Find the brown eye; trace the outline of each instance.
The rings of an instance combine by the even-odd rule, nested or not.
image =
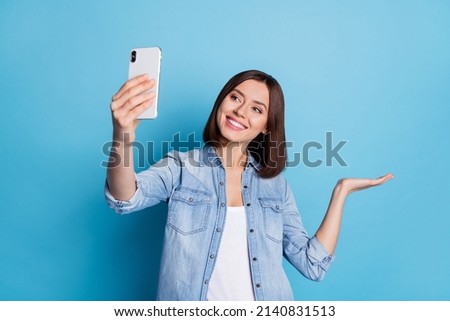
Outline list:
[[[257,107],[253,107],[253,110],[258,113],[261,114],[262,114],[262,110],[261,109]]]
[[[231,100],[235,101],[239,101],[239,99],[236,95],[232,95],[230,96]]]

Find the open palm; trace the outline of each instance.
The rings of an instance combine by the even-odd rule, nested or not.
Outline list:
[[[386,175],[379,177],[375,179],[363,178],[345,178],[340,180],[338,184],[347,192],[347,194],[365,189],[372,187],[378,186],[383,184],[394,177],[391,173],[386,174]]]

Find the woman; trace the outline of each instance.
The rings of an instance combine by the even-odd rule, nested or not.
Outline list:
[[[261,71],[249,70],[240,73],[231,78],[219,94],[204,130],[205,147],[184,153],[173,152],[148,169],[138,174],[123,164],[133,164],[131,149],[139,114],[151,105],[154,94],[142,94],[156,84],[145,75],[127,81],[113,97],[111,105],[113,120],[114,159],[121,159],[120,164],[111,161],[107,173],[106,197],[111,207],[121,214],[132,212],[164,201],[168,202],[168,216],[165,231],[157,300],[293,300],[292,291],[282,266],[283,256],[307,278],[318,281],[322,279],[334,257],[345,199],[351,192],[382,184],[392,178],[391,174],[375,179],[341,179],[336,185],[326,214],[314,237],[309,237],[302,223],[291,191],[281,174],[286,162],[284,119],[284,100],[281,88],[275,79]]]

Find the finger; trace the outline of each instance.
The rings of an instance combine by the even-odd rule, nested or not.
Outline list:
[[[130,88],[138,84],[147,80],[148,78],[148,76],[144,75],[140,75],[135,77],[134,77],[126,81],[114,95],[112,98],[112,101],[119,99],[123,94],[126,91]]]
[[[118,106],[121,106],[126,103],[129,99],[133,97],[141,94],[152,89],[155,85],[156,81],[152,79],[153,80],[147,80],[143,82],[139,83],[134,86],[129,88],[128,90],[123,93],[121,97],[114,101]]]
[[[132,87],[149,79],[147,74],[143,74],[130,79],[124,83],[116,94],[112,97],[112,101],[119,99],[128,89]]]
[[[385,182],[395,177],[394,176],[392,173],[389,173],[385,175],[381,177],[380,177],[383,181],[384,182]]]
[[[129,127],[132,122],[136,120],[136,117],[140,114],[146,109],[152,105],[153,101],[153,97],[145,99],[141,98],[142,95],[137,97],[141,100],[140,103],[136,104],[131,108],[121,108],[113,112],[113,117],[119,126],[124,127]]]
[[[156,96],[156,92],[149,92],[151,93],[146,93],[131,97],[122,107],[121,109],[126,112],[127,112],[135,108],[143,103],[148,100],[152,99]]]
[[[121,108],[126,104],[133,101],[134,99],[143,93],[150,90],[155,86],[156,82],[155,80],[151,80],[149,81],[145,81],[141,83],[136,84],[135,86],[131,87],[116,100],[112,101],[111,106],[112,111],[114,111]]]
[[[394,178],[394,175],[391,173],[386,174],[385,176],[388,180]]]
[[[394,177],[393,174],[390,173],[373,180],[374,185],[379,185],[383,184]]]
[[[146,110],[153,104],[153,98],[150,99],[145,101],[141,104],[132,109],[129,113],[129,115],[133,118],[131,119],[135,119]]]
[[[134,126],[138,116],[151,106],[153,100],[148,100],[150,101],[146,101],[138,106],[137,106],[132,110],[130,111],[121,118],[121,123],[126,124],[128,124],[125,126],[130,126],[128,125]]]

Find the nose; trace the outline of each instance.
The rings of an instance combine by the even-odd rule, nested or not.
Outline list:
[[[234,109],[233,112],[236,115],[240,117],[245,118],[245,115],[246,109],[245,105],[240,105],[240,106]]]

